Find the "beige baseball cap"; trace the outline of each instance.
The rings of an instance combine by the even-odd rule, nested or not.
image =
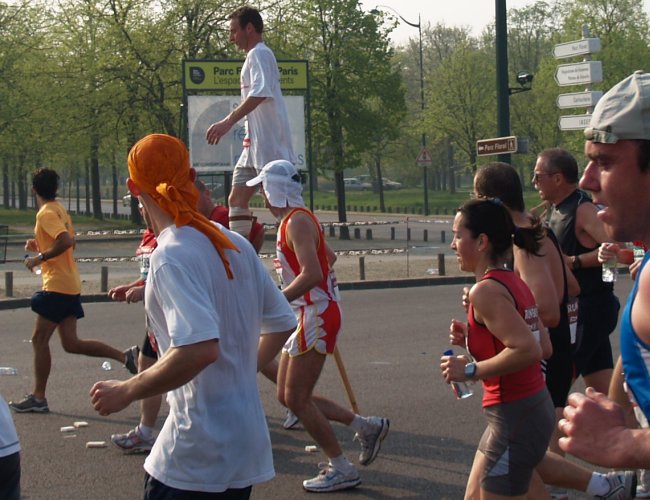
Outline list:
[[[650,140],[650,74],[643,71],[638,70],[611,88],[598,102],[594,110],[589,126],[584,132],[586,139],[594,142],[610,144],[616,143],[620,140]]]

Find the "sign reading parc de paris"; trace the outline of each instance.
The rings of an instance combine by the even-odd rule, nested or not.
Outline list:
[[[581,62],[558,65],[555,75],[556,82],[560,86],[585,85],[586,90],[579,92],[560,94],[556,100],[559,109],[578,108],[587,108],[587,113],[576,115],[566,115],[559,118],[558,125],[561,130],[581,130],[587,127],[591,118],[591,111],[603,94],[601,91],[593,91],[590,85],[603,81],[602,61],[590,61],[590,55],[601,50],[601,43],[599,38],[586,37],[579,40],[559,44],[554,47],[554,55],[556,59],[562,59],[579,56],[584,56],[584,60]]]

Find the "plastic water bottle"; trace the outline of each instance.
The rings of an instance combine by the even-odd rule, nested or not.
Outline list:
[[[642,260],[643,259],[645,255],[645,251],[643,247],[644,246],[634,245],[632,247],[634,257],[634,261]]]
[[[450,385],[457,399],[464,399],[469,397],[473,395],[473,392],[469,386],[464,382],[459,382],[453,381]],[[454,356],[453,350],[449,349],[442,354],[448,356]]]
[[[34,274],[39,275],[42,273],[41,267],[40,265],[38,266],[34,266],[31,270]],[[29,255],[27,254],[26,253],[24,257],[25,259],[29,258]]]
[[[610,283],[617,281],[617,261],[616,257],[602,263],[602,281]]]
[[[10,367],[0,367],[0,375],[17,375],[18,372],[16,368]]]

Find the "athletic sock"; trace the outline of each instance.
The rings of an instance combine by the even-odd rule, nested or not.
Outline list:
[[[347,473],[354,469],[354,467],[347,459],[343,453],[337,457],[331,458],[329,460],[330,465],[336,469],[344,473]]]
[[[141,422],[140,422],[137,429],[138,434],[140,435],[143,440],[150,440],[153,436],[154,428],[145,425]]]
[[[586,493],[591,496],[595,496],[604,497],[608,493],[610,489],[610,485],[607,479],[606,475],[597,472],[593,472],[590,480],[586,490]]]
[[[366,420],[362,416],[355,414],[355,415],[352,421],[349,425],[349,427],[357,433],[362,434],[363,434],[367,426]]]
[[[230,207],[229,212],[229,228],[247,238],[248,238],[252,228],[252,213],[248,208],[234,207]]]

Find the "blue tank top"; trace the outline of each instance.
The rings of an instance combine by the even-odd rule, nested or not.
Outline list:
[[[620,324],[620,346],[626,383],[631,391],[634,399],[646,417],[650,419],[650,346],[640,339],[634,330],[631,317],[632,308],[638,289],[638,282],[644,267],[650,258],[650,251],[645,256],[637,274],[637,278],[627,300]]]

